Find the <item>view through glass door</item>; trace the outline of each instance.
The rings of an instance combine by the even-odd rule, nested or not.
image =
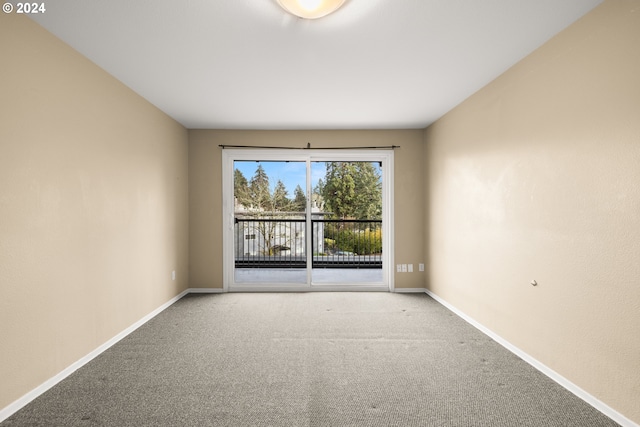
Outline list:
[[[312,240],[314,250],[312,260],[312,283],[320,284],[327,283],[382,283],[382,170],[379,162],[354,161],[319,161],[311,163],[311,176],[316,179],[312,192]]]
[[[225,170],[228,190],[232,189],[232,204],[225,202],[226,217],[232,222],[227,226],[232,238],[225,238],[225,276],[229,283],[229,290],[266,290],[270,289],[301,290],[364,287],[381,290],[389,290],[389,260],[384,255],[389,245],[385,240],[385,198],[384,171],[383,164],[389,164],[389,160],[369,159],[365,156],[297,155],[271,153],[252,156],[242,151],[227,158]]]
[[[261,161],[235,160],[234,165],[234,278],[236,283],[264,283],[307,284],[307,163],[299,161]]]

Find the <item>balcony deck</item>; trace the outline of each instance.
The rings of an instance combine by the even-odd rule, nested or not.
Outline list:
[[[305,284],[307,280],[307,269],[285,268],[235,268],[234,279],[236,283],[245,284],[275,283],[282,284]],[[383,283],[383,273],[382,269],[313,269],[311,273],[311,283],[317,285],[323,285],[344,284],[357,285],[361,284],[366,285]]]

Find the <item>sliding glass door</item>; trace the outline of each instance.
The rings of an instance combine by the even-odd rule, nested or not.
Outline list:
[[[223,190],[225,219],[224,238],[225,289],[233,291],[288,290],[392,290],[391,273],[392,214],[391,209],[392,151],[366,150],[343,150],[336,152],[325,150],[281,150],[225,149],[223,153]]]

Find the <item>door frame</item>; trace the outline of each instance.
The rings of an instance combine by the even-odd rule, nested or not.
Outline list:
[[[346,291],[394,291],[394,276],[393,272],[394,258],[394,212],[393,185],[393,149],[302,149],[298,150],[286,149],[233,149],[227,148],[222,150],[222,198],[223,228],[222,232],[223,254],[223,292],[265,292]],[[311,280],[311,264],[307,263],[307,280],[305,284],[288,284],[263,282],[257,283],[236,283],[234,275],[235,266],[234,235],[234,161],[299,161],[307,163],[307,212],[310,212],[312,183],[310,173],[310,163],[317,161],[353,161],[380,162],[382,166],[382,216],[383,254],[382,283],[366,283],[352,284],[346,283],[324,284],[313,284]],[[307,222],[310,223],[311,215],[307,215]]]

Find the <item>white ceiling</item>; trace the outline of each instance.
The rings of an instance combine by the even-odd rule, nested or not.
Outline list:
[[[278,7],[276,0],[54,0],[46,3],[46,13],[31,16],[36,21],[162,110],[188,128],[249,129],[368,129],[423,128],[430,124],[597,5],[603,0],[348,0],[342,10],[320,20],[302,20],[289,15]]]

